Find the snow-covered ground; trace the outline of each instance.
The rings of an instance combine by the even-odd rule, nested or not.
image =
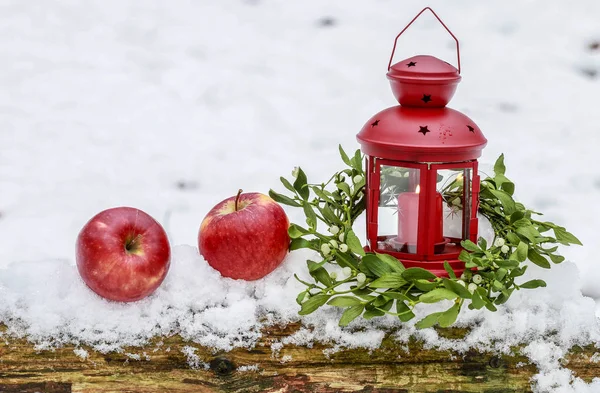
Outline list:
[[[289,275],[304,268],[305,253],[293,252],[280,270],[255,284],[222,279],[198,257],[195,248],[198,226],[210,207],[239,190],[265,192],[300,164],[311,179],[320,180],[339,168],[338,142],[349,151],[358,147],[354,135],[373,114],[395,103],[384,76],[394,37],[425,4],[387,0],[287,1],[280,0],[166,1],[118,0],[77,2],[0,0],[0,320],[12,319],[13,329],[47,344],[50,339],[94,344],[98,350],[110,350],[122,343],[135,343],[180,324],[184,335],[201,344],[223,347],[251,344],[260,327],[257,316],[268,312],[284,321],[297,319],[294,298],[299,288]],[[600,217],[600,109],[600,47],[600,4],[597,0],[561,1],[431,1],[431,5],[461,41],[462,81],[450,106],[468,114],[481,127],[489,142],[480,161],[485,172],[503,151],[509,176],[517,184],[517,198],[577,235],[585,246],[562,249],[570,263],[534,275],[546,277],[550,287],[517,296],[499,313],[464,313],[462,323],[483,320],[463,345],[481,346],[491,338],[502,339],[505,344],[527,343],[531,361],[539,365],[537,391],[576,392],[598,391],[600,382],[587,386],[559,366],[558,360],[543,353],[560,353],[576,342],[600,343],[600,333],[593,300],[580,293],[600,298],[600,277],[597,254]],[[74,265],[74,244],[78,231],[96,212],[118,205],[136,206],[152,215],[166,227],[175,248],[171,273],[156,295],[135,305],[112,305],[91,294],[78,278]],[[419,54],[432,54],[454,63],[454,43],[432,16],[425,13],[401,39],[396,60]],[[390,319],[366,324],[371,334],[352,335],[335,327],[335,310],[326,310],[308,318],[318,326],[314,333],[303,332],[292,340],[333,338],[343,345],[375,345]],[[448,345],[431,331],[416,333],[409,325],[398,332],[399,340],[413,333],[436,345]],[[288,209],[292,222],[301,218],[299,213]]]

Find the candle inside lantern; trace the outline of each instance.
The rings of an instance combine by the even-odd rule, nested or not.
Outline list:
[[[402,244],[406,244],[409,252],[415,252],[417,241],[419,217],[419,203],[420,185],[417,185],[415,192],[405,192],[398,195],[398,237],[397,241]],[[436,191],[435,202],[435,227],[430,229],[433,233],[433,238],[435,242],[443,242],[443,230],[442,197],[440,193]]]

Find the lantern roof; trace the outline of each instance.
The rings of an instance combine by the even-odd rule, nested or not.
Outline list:
[[[441,84],[458,83],[461,78],[458,69],[448,63],[433,56],[427,55],[417,55],[397,63],[391,66],[387,74],[388,79],[411,83],[422,84]]]
[[[426,108],[402,106],[398,105],[381,111],[370,119],[357,135],[362,151],[371,156],[387,159],[420,162],[458,162],[477,159],[480,155],[487,142],[478,126],[466,115],[458,111],[446,107]]]

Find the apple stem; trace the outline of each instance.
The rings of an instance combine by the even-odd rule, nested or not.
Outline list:
[[[241,195],[241,193],[244,191],[241,189],[239,189],[237,195],[236,194],[235,205],[235,211],[238,211],[238,207],[239,199]]]
[[[137,241],[139,241],[143,235],[139,234],[138,235],[128,242],[127,242],[126,246],[126,250],[129,251],[130,251],[134,250],[137,244]]]

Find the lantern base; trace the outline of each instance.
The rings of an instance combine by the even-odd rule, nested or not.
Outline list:
[[[390,251],[395,251],[399,252],[404,253],[416,254],[417,248],[416,243],[399,242],[397,236],[392,238],[388,239],[384,242],[384,249],[387,245],[391,246],[392,250]],[[434,254],[440,254],[444,253],[446,245],[451,242],[449,238],[444,238],[442,241],[434,244]]]
[[[369,252],[373,251],[390,255],[398,259],[406,268],[417,267],[425,269],[440,277],[450,277],[443,264],[447,262],[457,277],[461,275],[465,269],[465,263],[457,258],[463,249],[459,243],[459,239],[445,238],[443,242],[436,243],[434,248],[435,254],[431,256],[416,254],[416,245],[409,245],[405,243],[399,243],[396,236],[379,236],[376,250],[365,246],[365,251]],[[393,245],[395,241],[396,245]]]

